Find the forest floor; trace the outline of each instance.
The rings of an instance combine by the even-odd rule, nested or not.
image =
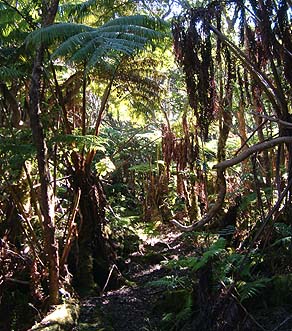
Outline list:
[[[128,283],[117,290],[105,291],[104,295],[86,297],[81,300],[81,309],[79,321],[73,331],[160,331],[164,330],[173,331],[183,331],[198,330],[190,318],[177,318],[175,310],[180,304],[181,299],[180,295],[186,295],[180,289],[168,287],[161,283],[151,287],[151,283],[166,277],[170,279],[179,279],[185,277],[187,271],[176,268],[170,268],[166,266],[166,261],[173,261],[183,257],[198,256],[198,247],[190,236],[176,232],[164,232],[147,240],[139,246],[139,250],[129,255],[126,261],[126,267],[122,273]],[[249,326],[244,330],[252,331],[292,331],[292,313],[289,307],[282,306],[272,310],[267,307],[259,311],[254,311],[255,315],[251,316],[248,311],[246,316],[250,321]],[[224,328],[221,330],[243,330],[239,328]],[[180,312],[181,306],[176,313],[178,317]],[[248,307],[250,312],[253,307]]]
[[[181,239],[181,235],[177,233],[169,232],[147,240],[144,244],[140,246],[139,251],[130,255],[127,261],[127,272],[122,274],[129,280],[129,285],[123,286],[119,289],[107,292],[103,296],[83,298],[81,305],[81,312],[79,322],[76,331],[100,331],[98,330],[108,331],[112,330],[117,331],[155,331],[161,330],[161,323],[164,307],[160,307],[163,303],[163,298],[166,288],[163,286],[150,286],[150,282],[160,280],[163,276],[176,277],[180,271],[164,267],[162,261],[166,261],[170,259],[177,259],[184,255],[191,254],[193,248],[190,242]]]

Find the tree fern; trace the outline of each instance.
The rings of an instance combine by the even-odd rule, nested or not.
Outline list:
[[[37,30],[31,33],[26,39],[26,47],[35,46],[42,43],[49,45],[57,41],[61,41],[60,45],[52,55],[53,58],[62,57],[66,57],[69,61],[86,62],[88,68],[93,67],[97,62],[105,60],[105,56],[113,52],[118,56],[131,55],[136,51],[143,48],[148,43],[163,36],[161,31],[164,26],[162,21],[141,15],[135,15],[114,19],[99,27],[95,28],[81,24],[70,23],[54,24]]]

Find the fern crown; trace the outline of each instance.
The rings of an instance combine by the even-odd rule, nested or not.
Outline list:
[[[163,30],[166,25],[163,21],[155,19],[142,15],[133,15],[114,19],[101,26],[96,28],[81,24],[71,23],[59,23],[44,27],[34,31],[26,37],[26,43],[27,47],[34,47],[40,44],[50,45],[56,42],[62,42],[52,55],[52,58],[62,57],[67,58],[69,62],[82,63],[86,63],[87,69],[94,67],[98,63],[106,61],[110,59],[120,59],[124,56],[130,56],[137,51],[142,49],[148,44],[163,37]]]

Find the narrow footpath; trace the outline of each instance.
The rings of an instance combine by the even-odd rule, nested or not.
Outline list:
[[[191,249],[191,247],[186,247],[177,234],[170,233],[148,244],[144,244],[140,251],[131,255],[128,260],[128,271],[124,275],[129,281],[129,285],[123,287],[117,290],[106,292],[103,296],[86,298],[82,300],[80,319],[75,331],[151,331],[156,331],[161,330],[160,326],[163,313],[159,308],[159,303],[163,298],[165,287],[150,286],[149,283],[160,279],[166,276],[175,276],[178,271],[164,267],[162,261],[166,261],[170,259],[177,259]]]

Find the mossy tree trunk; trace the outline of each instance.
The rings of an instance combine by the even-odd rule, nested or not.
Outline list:
[[[45,135],[40,116],[41,106],[42,101],[40,93],[41,87],[42,71],[45,49],[43,45],[39,45],[34,60],[29,97],[30,101],[29,107],[30,125],[32,132],[33,141],[36,147],[38,168],[40,181],[40,196],[39,200],[43,223],[44,253],[49,272],[49,284],[50,304],[58,304],[59,276],[59,266],[58,247],[55,235],[54,212],[54,195],[53,190],[50,184],[51,180]],[[58,0],[42,1],[42,25],[45,26],[52,24],[55,18],[59,2]]]
[[[99,292],[104,286],[110,273],[111,268],[115,261],[115,255],[111,245],[109,239],[104,236],[103,232],[103,228],[105,224],[105,212],[106,200],[100,179],[91,172],[90,167],[80,168],[75,170],[72,176],[73,182],[72,184],[75,191],[80,190],[79,214],[78,235],[76,243],[77,248],[73,253],[74,262],[76,270],[75,273],[75,282],[81,294],[89,294],[95,292]],[[111,279],[111,285],[115,280],[115,273]]]

